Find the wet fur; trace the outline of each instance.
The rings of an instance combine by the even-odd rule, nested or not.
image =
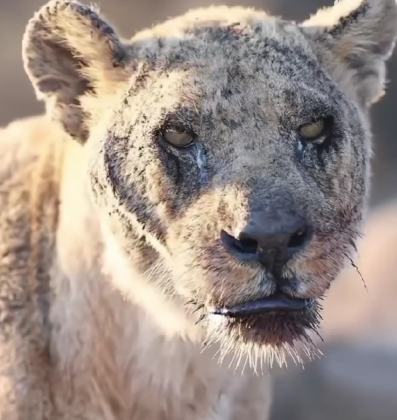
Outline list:
[[[265,317],[249,320],[255,334],[249,338],[242,324],[236,327],[202,314],[203,305],[230,305],[269,295],[277,288],[274,279],[257,265],[242,265],[225,252],[218,235],[222,228],[237,236],[254,209],[270,208],[276,213],[290,207],[305,217],[315,229],[311,244],[289,263],[282,276],[291,279],[289,294],[320,300],[351,254],[362,225],[368,191],[370,147],[369,108],[382,95],[386,62],[395,44],[397,10],[394,0],[345,1],[298,26],[250,9],[217,7],[197,10],[136,35],[132,40],[122,40],[95,9],[75,2],[50,1],[30,20],[23,39],[24,66],[40,99],[46,102],[47,116],[16,122],[1,131],[0,285],[1,289],[0,404],[1,416],[8,419],[174,419],[209,420],[266,419],[271,395],[268,378],[252,372],[260,360],[284,362],[284,351],[296,357],[296,341],[311,342],[307,329],[318,329],[320,307],[292,319]],[[337,123],[331,141],[318,148],[311,144],[302,144],[296,136],[296,127],[310,119],[331,113]],[[159,137],[160,129],[170,126],[195,131],[198,142],[186,152],[172,148]],[[242,375],[228,365],[248,360],[249,365]]]

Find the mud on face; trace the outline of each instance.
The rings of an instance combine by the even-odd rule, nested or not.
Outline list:
[[[120,41],[113,29],[90,8],[74,2],[51,2],[41,12],[41,19],[33,19],[25,37],[25,64],[36,89],[45,99],[49,92],[52,99],[49,110],[73,137],[90,147],[89,181],[102,222],[110,228],[123,251],[144,271],[154,264],[162,268],[162,282],[151,280],[160,292],[177,296],[196,317],[207,332],[207,341],[220,341],[224,351],[247,351],[255,355],[291,353],[299,340],[310,347],[309,330],[318,331],[322,297],[351,255],[361,228],[368,188],[370,145],[368,114],[371,104],[380,97],[384,82],[384,64],[393,49],[396,33],[396,6],[394,1],[371,0],[367,1],[344,1],[300,24],[282,21],[250,9],[223,7],[198,10],[137,35],[130,42]],[[86,32],[89,28],[98,39],[95,47]],[[56,80],[59,65],[64,73],[62,82]]]

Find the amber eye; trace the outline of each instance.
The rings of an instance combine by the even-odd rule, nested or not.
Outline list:
[[[304,139],[309,140],[314,140],[320,137],[324,134],[325,128],[325,121],[324,119],[320,119],[315,122],[306,124],[305,124],[299,127],[299,133]]]
[[[166,131],[163,133],[163,137],[167,142],[176,147],[180,147],[180,148],[189,146],[193,141],[194,136],[190,133],[186,132],[171,131],[170,129],[170,131]]]

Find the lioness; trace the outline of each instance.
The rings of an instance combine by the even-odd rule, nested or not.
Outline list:
[[[286,354],[300,361],[299,343],[310,357],[316,353],[309,334],[318,330],[322,297],[351,255],[362,224],[368,188],[370,148],[369,109],[383,93],[386,61],[393,50],[397,31],[397,8],[395,0],[342,1],[301,23],[285,21],[252,9],[217,7],[196,10],[136,35],[130,40],[122,40],[94,8],[74,1],[50,1],[29,21],[23,41],[24,67],[40,99],[46,102],[46,115],[15,122],[1,132],[0,155],[0,335],[0,418],[8,420],[64,419],[149,420],[266,420],[270,401],[270,386],[263,365],[275,359],[282,365]]]

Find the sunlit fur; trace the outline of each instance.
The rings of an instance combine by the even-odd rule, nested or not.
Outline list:
[[[298,364],[318,354],[311,337],[319,331],[323,295],[351,257],[364,220],[369,184],[371,150],[369,109],[383,94],[386,61],[393,50],[397,28],[396,0],[346,0],[298,25],[249,8],[212,7],[193,11],[135,35],[131,40],[121,39],[95,8],[72,1],[50,1],[28,22],[23,41],[23,64],[39,99],[45,102],[47,115],[13,123],[0,132],[0,334],[0,417],[8,420],[77,419],[136,420],[263,420],[268,415],[271,393],[267,370],[274,362],[284,366],[289,357]],[[262,314],[239,321],[211,315],[209,308],[234,305],[268,296],[276,290],[276,280],[258,262],[242,263],[227,252],[220,239],[221,230],[238,237],[253,211],[266,211],[279,215],[288,210],[299,214],[313,230],[311,241],[282,268],[283,292],[295,297],[314,299],[314,304],[296,314]],[[309,142],[298,136],[298,126],[325,116],[333,122],[323,141]],[[169,127],[195,133],[194,145],[183,150],[170,146],[160,134]]]

